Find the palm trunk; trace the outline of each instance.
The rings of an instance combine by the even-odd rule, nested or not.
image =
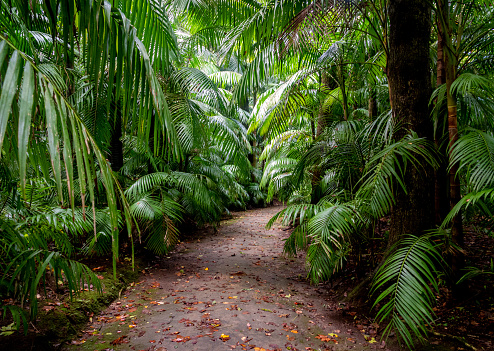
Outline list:
[[[255,168],[256,168],[258,163],[256,151],[255,151],[257,147],[257,139],[256,132],[254,132],[253,135],[254,139],[252,143],[252,167]],[[257,102],[257,92],[258,91],[254,90],[253,95],[253,106],[255,106]],[[255,180],[254,175],[252,175],[252,181],[254,182]]]
[[[370,121],[373,121],[377,116],[378,111],[377,110],[376,91],[374,87],[370,86],[369,89],[368,109],[368,112]]]
[[[327,114],[324,108],[324,100],[323,100],[318,112],[317,119],[317,125],[314,137],[314,140],[318,138],[322,134],[325,129],[327,125]],[[313,168],[312,177],[312,182],[311,180],[312,185],[313,193],[316,194],[321,176],[320,168],[317,166]],[[330,76],[326,72],[322,72],[321,74],[320,89],[322,90],[323,87],[332,90],[330,86],[331,81]]]
[[[148,174],[150,174],[156,172],[155,167],[152,161],[152,157],[154,157],[155,143],[155,113],[153,110],[151,116],[150,120],[149,135],[148,144],[150,155],[150,159],[148,163]],[[183,156],[186,157],[186,155]]]
[[[109,151],[110,153],[109,158],[111,166],[112,171],[119,172],[123,165],[124,160],[123,157],[123,144],[121,140],[122,136],[122,119],[121,108],[117,104],[115,113],[113,119],[113,129],[111,137]]]
[[[448,128],[450,151],[458,139],[457,112],[457,106],[455,98],[451,95],[451,85],[454,81],[456,77],[456,60],[450,58],[451,55],[448,55],[446,60],[447,64],[446,75],[448,109]],[[461,200],[460,183],[457,174],[459,165],[456,163],[450,166],[449,176],[450,192],[450,210]],[[462,214],[460,210],[452,221],[451,233],[452,241],[461,248],[464,244],[464,236],[462,222]],[[455,251],[452,260],[452,269],[455,275],[457,275],[464,265],[464,259],[463,254],[459,251]]]
[[[320,136],[324,130],[327,124],[327,118],[326,111],[324,111],[324,100],[318,112],[316,135],[315,133],[316,138]],[[330,90],[331,90],[335,89],[330,85],[331,81],[330,77],[327,73],[323,72],[321,74],[321,90],[324,86],[325,87]]]
[[[444,130],[446,119],[446,114],[438,105],[439,110],[438,115],[437,124],[434,137],[434,141],[437,149],[440,155],[440,163],[438,168],[435,172],[435,224],[439,226],[446,216],[449,211],[449,205],[448,201],[449,197],[447,163],[447,149],[443,142]],[[437,55],[437,76],[436,83],[437,87],[446,84],[446,75],[444,55],[444,42],[445,42],[443,30],[440,19],[437,24],[438,30]],[[438,7],[443,8],[442,0],[438,0]]]
[[[451,152],[455,143],[458,139],[457,110],[457,105],[456,100],[451,92],[451,87],[457,76],[457,59],[452,50],[453,46],[451,39],[452,26],[451,26],[448,3],[439,1],[440,7],[442,11],[442,17],[440,34],[444,37],[448,34],[449,42],[444,43],[445,50],[444,55],[447,96],[448,131],[450,151]],[[461,200],[460,183],[456,175],[457,174],[459,165],[456,163],[450,166],[449,174],[450,198],[450,210]],[[461,248],[464,244],[464,236],[462,222],[462,214],[460,210],[452,220],[451,235],[452,241]],[[456,250],[451,261],[451,266],[454,276],[458,277],[459,271],[464,267],[464,257],[461,251]]]
[[[389,54],[387,71],[389,88],[391,93],[390,98],[393,104],[393,116],[402,126],[401,130],[396,133],[395,137],[398,141],[407,134],[409,129],[415,131],[418,136],[433,140],[433,128],[429,115],[429,100],[431,88],[429,60],[429,44],[431,29],[431,24],[430,20],[431,8],[425,0],[392,0],[389,4],[390,33],[389,38]],[[404,182],[408,193],[398,190],[395,199],[395,203],[391,216],[391,225],[389,239],[390,246],[400,239],[401,235],[408,234],[422,235],[423,231],[432,228],[434,223],[434,184],[432,167],[424,163],[424,169],[418,169],[410,166],[406,168]]]
[[[342,64],[338,66],[339,84],[342,95],[342,96],[343,117],[346,122],[348,119],[348,98],[346,90],[345,79],[345,72],[343,68],[343,64]]]

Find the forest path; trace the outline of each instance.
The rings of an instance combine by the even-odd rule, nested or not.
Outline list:
[[[305,282],[304,258],[286,258],[282,254],[284,240],[290,234],[278,223],[270,230],[265,230],[265,223],[283,207],[276,206],[267,208],[234,213],[233,219],[222,222],[218,232],[200,231],[186,242],[180,244],[175,252],[166,257],[156,266],[148,270],[134,286],[128,288],[121,297],[98,316],[94,316],[84,335],[65,349],[74,350],[148,350],[152,351],[191,350],[358,350],[385,349],[383,344],[367,342],[351,321],[340,310],[338,303],[327,299],[327,293]]]

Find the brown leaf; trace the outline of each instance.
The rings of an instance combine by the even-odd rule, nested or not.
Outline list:
[[[124,339],[128,337],[125,335],[123,336],[122,336],[110,342],[110,344],[115,346],[116,345],[117,345],[128,342]]]
[[[190,340],[191,339],[190,336],[184,336],[186,337],[179,335],[178,334],[176,338],[171,341],[176,342],[186,342]]]
[[[319,335],[314,338],[321,340],[323,342],[327,342],[331,341],[336,342],[336,339],[334,339],[328,336],[320,334],[321,335]]]
[[[239,276],[246,275],[246,273],[242,271],[237,271],[239,272],[231,273],[229,274],[232,276]]]

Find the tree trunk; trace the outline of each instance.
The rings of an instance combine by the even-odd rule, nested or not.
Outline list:
[[[318,113],[317,121],[316,138],[320,136],[324,130],[327,124],[327,114],[325,110],[324,109],[324,99]],[[336,87],[332,87],[331,83],[331,79],[329,75],[325,72],[321,72],[321,89],[326,86],[326,89],[332,90]]]
[[[457,106],[455,98],[451,95],[451,86],[456,78],[456,58],[450,54],[446,54],[446,77],[447,93],[448,129],[450,150],[452,151],[452,147],[458,139],[457,112]],[[450,192],[450,210],[461,200],[460,183],[456,175],[459,165],[456,163],[450,166],[449,176]],[[462,222],[462,214],[460,210],[452,221],[451,233],[452,241],[461,248],[464,244],[464,236]],[[456,251],[452,259],[452,269],[455,275],[457,275],[464,265],[464,258],[462,252]]]
[[[440,163],[438,168],[435,172],[435,224],[439,227],[449,211],[449,195],[448,184],[447,161],[447,151],[445,143],[443,141],[444,131],[446,120],[445,116],[447,115],[446,111],[441,110],[443,106],[435,106],[439,108],[437,120],[437,124],[435,130],[434,141],[437,149],[440,155]],[[438,33],[437,52],[437,73],[436,86],[438,87],[446,83],[446,77],[444,53],[444,34],[440,19],[437,22]],[[438,0],[438,7],[443,8],[442,0]]]
[[[117,104],[115,114],[113,114],[113,124],[112,122],[113,129],[111,137],[109,150],[110,152],[109,158],[111,166],[112,171],[119,172],[123,165],[124,160],[123,157],[123,144],[121,140],[122,134],[122,120],[121,109],[118,103]]]
[[[257,136],[255,131],[254,130],[253,134],[252,151],[252,166],[253,168],[257,168],[258,162],[258,157],[256,153],[257,143]],[[255,107],[257,102],[257,92],[258,91],[254,90],[253,95],[253,107]],[[255,178],[253,174],[252,175],[252,182],[255,182]]]
[[[345,75],[346,73],[342,62],[338,67],[337,69],[339,82],[338,82],[342,95],[343,118],[346,122],[348,119],[348,99],[346,90]]]
[[[455,97],[451,93],[451,87],[457,76],[457,66],[458,64],[454,49],[456,44],[453,43],[452,34],[453,30],[452,20],[449,11],[449,4],[447,0],[438,0],[439,16],[438,34],[442,41],[445,79],[447,94],[447,118],[448,132],[450,151],[452,151],[452,147],[458,139],[457,112],[457,105]],[[456,175],[458,168],[458,163],[450,165],[449,176],[449,180],[450,210],[461,200],[460,183]],[[462,222],[462,214],[461,211],[452,219],[451,235],[452,241],[461,248],[464,244],[464,236]],[[453,275],[457,278],[464,265],[464,254],[460,251],[456,251],[451,258],[451,267],[453,271]]]
[[[319,201],[321,194],[320,184],[321,176],[321,170],[318,164],[312,167],[312,178],[311,182],[312,186],[312,203],[316,203]],[[313,140],[318,139],[324,131],[327,125],[327,121],[328,115],[324,108],[324,103],[326,98],[325,96],[322,100],[317,116],[317,124]],[[332,90],[336,88],[336,84],[332,79],[329,74],[323,71],[320,77],[320,90],[325,89]],[[311,127],[312,133],[314,133],[314,127],[312,124]]]
[[[148,163],[148,174],[155,173],[156,171],[154,163],[153,165],[153,161],[155,146],[155,111],[153,110],[151,115],[149,131],[149,137],[148,141],[149,153],[150,159]],[[184,158],[188,157],[184,154]]]
[[[375,88],[371,86],[369,89],[368,109],[369,119],[372,121],[376,118],[378,113],[377,109],[376,92]]]
[[[391,0],[389,4],[390,35],[389,40],[389,55],[387,71],[389,88],[391,93],[390,98],[393,102],[393,117],[400,123],[402,128],[395,135],[397,141],[405,136],[409,130],[413,130],[421,137],[433,140],[433,128],[429,111],[429,101],[431,89],[429,59],[429,42],[431,30],[431,10],[426,0]],[[404,234],[411,234],[420,235],[425,230],[434,226],[434,183],[432,167],[424,164],[424,170],[409,166],[405,169],[404,183],[408,193],[398,190],[396,195],[395,202],[391,216],[391,224],[389,240],[390,246]]]

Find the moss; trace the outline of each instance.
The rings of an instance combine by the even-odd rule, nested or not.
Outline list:
[[[118,273],[118,279],[114,280],[111,272],[104,272],[99,275],[103,276],[102,282],[104,287],[104,292],[101,294],[95,291],[83,292],[81,294],[74,296],[72,300],[69,298],[48,312],[41,309],[38,315],[36,328],[55,344],[73,339],[84,327],[89,322],[89,318],[92,314],[96,314],[113,302],[129,284],[137,279],[139,274],[130,268],[124,267]]]

